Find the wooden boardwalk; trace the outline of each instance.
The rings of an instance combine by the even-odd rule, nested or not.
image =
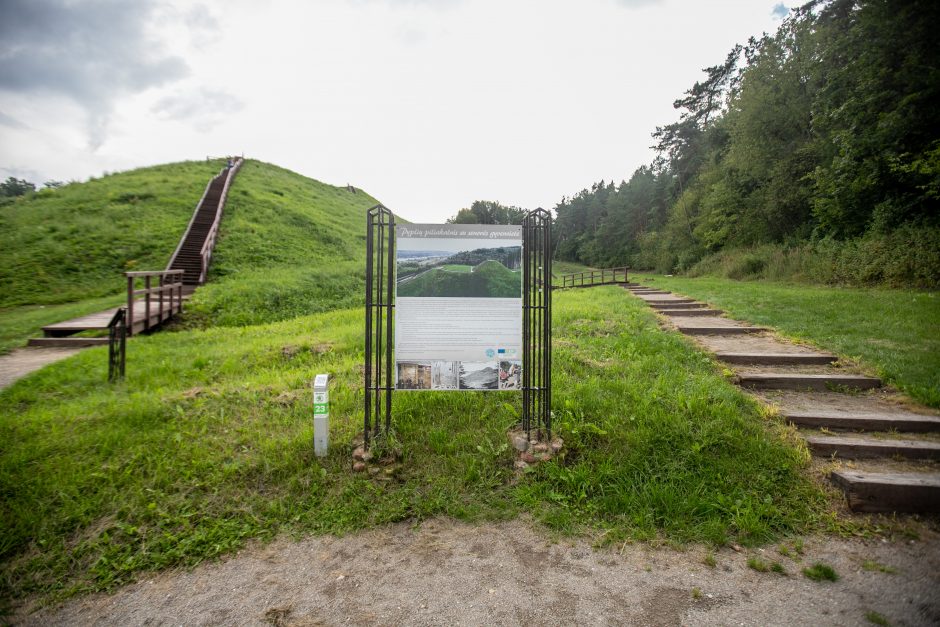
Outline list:
[[[181,313],[184,300],[182,278],[183,270],[125,273],[128,282],[127,291],[126,318],[128,335],[151,331],[175,315]],[[107,337],[70,337],[81,332],[106,332],[119,307],[113,307],[106,310],[47,325],[42,328],[45,337],[29,339],[28,346],[63,347],[68,346],[77,347],[108,343]],[[142,280],[144,288],[137,288],[137,282]]]
[[[28,346],[70,346],[107,344],[107,337],[69,337],[77,333],[88,331],[105,333],[111,320],[120,307],[114,307],[109,309],[49,325],[42,327],[45,337],[29,339]],[[128,319],[128,328],[133,330],[131,335],[157,327],[181,310],[179,306],[174,307],[172,311],[167,300],[161,304],[159,299],[151,299],[149,319],[147,315],[147,303],[142,299],[134,301],[133,320]]]

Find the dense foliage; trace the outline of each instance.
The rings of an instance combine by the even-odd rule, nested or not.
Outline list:
[[[940,284],[940,215],[935,208],[940,194],[940,88],[940,53],[930,31],[940,20],[940,5],[930,1],[818,0],[793,11],[776,32],[734,47],[722,64],[705,69],[705,77],[673,104],[681,113],[678,121],[657,129],[653,136],[658,157],[619,185],[602,181],[557,204],[558,258],[598,265],[628,265],[667,272],[693,270],[716,254],[768,245],[781,255],[798,248],[801,260],[835,259],[833,268],[805,278],[857,283],[880,282],[935,286]],[[758,255],[749,262],[743,252],[737,262],[744,276],[762,276],[773,255]],[[795,263],[792,274],[807,276]],[[890,268],[883,267],[885,258],[896,260]]]

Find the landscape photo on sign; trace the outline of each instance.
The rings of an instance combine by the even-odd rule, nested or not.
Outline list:
[[[496,362],[460,362],[459,367],[459,383],[461,389],[472,390],[493,390],[498,389],[498,371]]]
[[[522,248],[518,245],[499,246],[499,240],[444,238],[400,239],[397,254],[397,297],[444,297],[521,298],[522,285],[521,276]]]

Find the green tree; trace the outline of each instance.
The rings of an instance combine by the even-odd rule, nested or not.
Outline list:
[[[29,192],[35,191],[35,185],[24,179],[17,179],[11,176],[7,178],[4,182],[0,183],[0,197],[10,197],[21,196]]]

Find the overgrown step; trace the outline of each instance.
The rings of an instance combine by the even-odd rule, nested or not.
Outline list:
[[[831,473],[830,480],[845,491],[849,507],[854,511],[863,512],[940,512],[940,474],[932,473],[875,473],[850,470],[839,470]]]
[[[830,436],[809,436],[805,438],[811,451],[816,455],[827,456],[835,455],[839,457],[848,459],[900,457],[910,459],[928,459],[935,460],[940,459],[940,443],[917,440],[895,440],[858,437]]]
[[[778,373],[739,373],[738,378],[738,383],[745,387],[761,389],[780,389],[828,391],[837,386],[858,390],[865,390],[879,388],[882,384],[879,378],[857,375],[835,374],[800,374]]]
[[[714,354],[718,360],[731,364],[750,365],[813,365],[828,364],[834,362],[837,358],[833,355],[818,353],[756,353],[734,352],[718,352]]]
[[[673,316],[689,316],[693,317],[698,316],[716,316],[722,314],[724,311],[716,309],[700,308],[680,309],[668,308],[660,311],[660,313]]]
[[[27,343],[28,346],[41,347],[71,347],[76,348],[106,344],[110,341],[105,337],[97,337],[93,338],[85,337],[41,337],[39,338],[30,338]]]
[[[801,427],[859,430],[868,431],[887,431],[892,430],[904,432],[933,432],[940,431],[940,417],[908,413],[854,413],[815,411],[789,411],[782,414],[792,424]]]

